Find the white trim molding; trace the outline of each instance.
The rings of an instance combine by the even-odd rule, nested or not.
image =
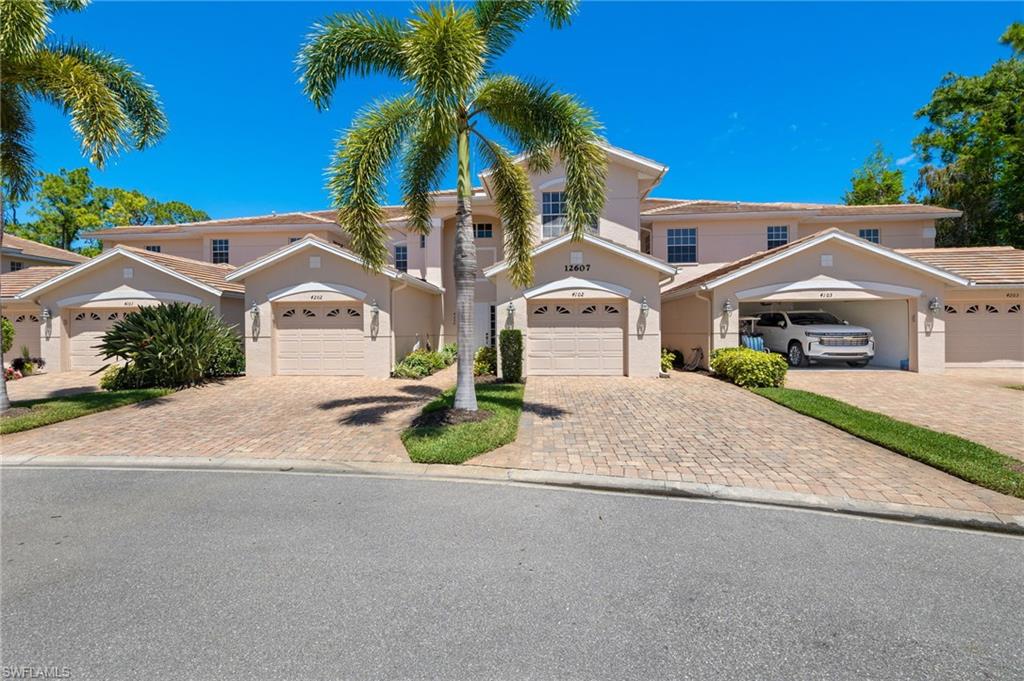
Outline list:
[[[200,282],[130,251],[125,250],[118,246],[84,263],[78,265],[53,278],[28,289],[14,297],[18,299],[30,299],[36,297],[42,292],[57,286],[118,256],[122,256],[142,265],[149,267],[220,298],[224,292],[219,289]]]
[[[734,294],[738,301],[757,301],[771,296],[814,291],[823,291],[843,293],[858,293],[879,294],[883,296],[901,298],[917,298],[923,294],[920,289],[878,282],[841,280],[821,275],[806,280],[774,284],[738,291]]]
[[[568,277],[528,289],[522,293],[524,298],[529,299],[560,291],[574,289],[590,290],[611,295],[617,297],[628,298],[632,290],[613,283],[595,280],[591,280],[574,277]]]
[[[287,297],[299,294],[316,293],[329,293],[338,294],[359,301],[365,300],[367,296],[366,292],[343,284],[315,282],[306,282],[276,290],[268,295],[268,301],[274,302]]]
[[[582,239],[573,243],[585,242],[618,254],[629,259],[657,270],[668,276],[674,276],[677,272],[677,268],[654,257],[631,250],[615,243],[588,233],[584,235]],[[564,234],[535,247],[531,252],[532,258],[571,242],[571,234]],[[508,269],[508,261],[504,260],[485,270],[484,275],[490,278]]]
[[[79,307],[96,303],[114,303],[126,301],[142,301],[164,303],[175,302],[197,304],[202,304],[202,300],[197,297],[169,292],[153,291],[145,291],[125,286],[121,286],[111,290],[72,296],[58,300],[55,304],[57,308]]]

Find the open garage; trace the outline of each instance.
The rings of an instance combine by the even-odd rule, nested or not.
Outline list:
[[[937,372],[944,370],[946,358],[945,316],[941,301],[951,288],[967,289],[970,280],[832,228],[724,266],[663,293],[663,332],[668,346],[685,350],[699,347],[705,362],[716,348],[740,345],[746,333],[758,330],[750,324],[767,311],[820,310],[833,315],[841,326],[813,339],[793,327],[781,336],[785,344],[800,343],[804,355],[827,357],[827,363],[852,361],[855,357],[853,337],[864,335],[844,333],[842,323],[869,330],[874,343],[873,366]],[[777,344],[781,335],[769,332],[773,342]],[[771,347],[785,353],[788,347]]]

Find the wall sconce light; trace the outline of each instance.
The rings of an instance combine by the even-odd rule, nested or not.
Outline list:
[[[640,304],[640,310],[642,314],[646,316],[649,310],[649,305],[646,297],[642,297]]]
[[[929,310],[933,312],[937,312],[940,310],[941,306],[940,300],[936,297],[932,297],[929,302],[928,305]]]
[[[258,304],[254,301],[250,308],[250,314],[251,318],[254,323],[258,322],[260,314],[259,308]]]
[[[43,308],[41,312],[42,319],[44,323],[49,323],[52,318],[52,314],[49,308]]]
[[[515,311],[515,307],[512,301],[509,301],[507,307],[507,312],[509,316],[514,315]]]
[[[377,302],[374,298],[371,302],[371,313],[373,317],[378,317],[380,309]]]
[[[735,308],[731,300],[727,298],[722,306],[722,311],[726,314],[731,314],[735,309]]]

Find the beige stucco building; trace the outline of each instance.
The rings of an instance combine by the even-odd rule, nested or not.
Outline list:
[[[523,330],[525,375],[657,375],[661,348],[677,349],[690,361],[699,349],[705,365],[712,350],[740,343],[740,325],[765,310],[822,309],[874,331],[876,344],[874,364],[930,372],[965,366],[1024,366],[1024,319],[1019,302],[1024,288],[1024,252],[1010,248],[935,249],[935,221],[960,215],[957,211],[922,205],[868,206],[666,199],[652,197],[668,166],[625,150],[607,146],[606,206],[592,232],[579,242],[565,237],[565,169],[556,159],[550,171],[530,176],[536,207],[533,233],[535,278],[531,287],[513,287],[505,270],[504,233],[485,170],[472,196],[477,265],[474,337],[478,345],[494,345],[501,328]],[[78,338],[94,319],[76,319],[88,307],[113,311],[130,300],[154,302],[184,297],[212,306],[245,332],[249,374],[335,374],[383,377],[414,347],[436,347],[455,340],[454,244],[456,192],[437,191],[429,235],[412,231],[403,206],[385,207],[385,223],[391,259],[382,272],[371,273],[348,247],[349,237],[331,210],[296,212],[164,226],[122,227],[95,233],[106,253],[17,294],[11,299],[51,325],[39,333],[41,352],[57,359],[51,370],[87,364]],[[216,268],[221,284],[170,277],[158,268],[146,267],[129,283],[123,279],[124,258],[154,263],[162,257],[167,270]]]

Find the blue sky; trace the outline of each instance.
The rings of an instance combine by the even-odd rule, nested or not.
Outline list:
[[[1023,17],[1019,3],[792,4],[585,2],[573,26],[556,32],[537,20],[497,65],[501,71],[548,80],[581,98],[597,112],[609,141],[671,166],[657,196],[749,200],[838,201],[854,169],[880,140],[914,180],[917,171],[909,143],[922,124],[913,117],[946,72],[978,74],[1009,52],[996,41],[1008,24]],[[94,176],[100,184],[138,189],[164,200],[183,200],[218,217],[328,207],[323,174],[337,136],[360,107],[375,98],[403,91],[400,83],[379,77],[342,83],[328,113],[318,113],[303,96],[294,73],[294,57],[312,23],[330,13],[368,9],[404,17],[411,6],[405,3],[98,2],[84,12],[57,16],[54,33],[119,55],[140,71],[161,92],[171,131],[156,148],[123,154]],[[36,164],[47,172],[86,165],[64,117],[42,103],[37,107]]]

